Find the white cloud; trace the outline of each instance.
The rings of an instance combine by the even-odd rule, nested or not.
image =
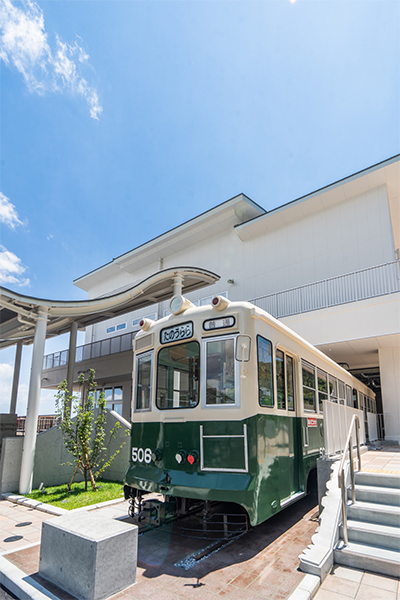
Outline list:
[[[14,230],[17,225],[22,225],[17,212],[14,205],[10,201],[1,191],[0,193],[0,223],[4,223]]]
[[[54,43],[51,43],[45,29],[43,12],[37,4],[31,0],[13,0],[0,0],[0,58],[8,65],[13,65],[22,75],[29,90],[41,94],[48,92],[66,92],[83,97],[89,106],[91,118],[97,119],[102,111],[96,90],[90,86],[81,74],[75,59],[82,65],[88,62],[89,56],[76,41],[72,44],[65,43],[57,34]]]
[[[20,286],[28,286],[30,282],[29,278],[24,278],[23,275],[27,268],[22,264],[21,259],[12,252],[9,251],[4,247],[0,245],[0,284],[14,284]]]

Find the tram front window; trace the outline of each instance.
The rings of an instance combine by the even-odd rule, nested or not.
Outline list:
[[[169,409],[192,408],[198,404],[199,398],[199,378],[200,348],[198,342],[190,342],[182,344],[162,348],[158,355],[156,404],[159,409]]]
[[[137,373],[136,396],[136,410],[150,410],[151,385],[152,355],[150,354],[144,354],[146,355],[139,356],[137,360]]]
[[[235,404],[235,376],[234,372],[235,368],[234,353],[234,339],[225,339],[223,340],[207,341],[206,346],[207,380],[206,387],[206,405]]]

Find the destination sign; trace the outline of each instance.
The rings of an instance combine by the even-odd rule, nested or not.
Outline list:
[[[161,330],[160,335],[160,343],[163,344],[186,339],[193,337],[193,325],[192,321],[172,327],[166,328]]]
[[[223,317],[214,319],[210,319],[203,322],[203,328],[205,331],[209,331],[217,329],[221,329],[233,327],[235,324],[235,316],[229,316],[227,317]]]

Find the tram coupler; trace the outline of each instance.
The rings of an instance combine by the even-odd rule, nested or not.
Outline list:
[[[141,504],[141,509],[138,518],[139,522],[146,525],[157,527],[176,518],[176,507],[175,498],[171,497],[167,497],[165,501],[155,500],[144,500]]]

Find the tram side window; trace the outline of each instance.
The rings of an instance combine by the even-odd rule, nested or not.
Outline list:
[[[339,403],[343,405],[345,404],[345,383],[340,380],[338,380],[339,398]]]
[[[294,379],[293,358],[287,355],[286,356],[286,374],[287,394],[287,398],[288,410],[294,410]]]
[[[316,384],[315,369],[314,365],[310,364],[303,360],[302,363],[303,394],[304,410],[316,412]]]
[[[198,404],[199,398],[199,376],[200,354],[200,347],[198,342],[191,342],[162,348],[158,353],[156,403],[159,409],[169,409],[192,408]]]
[[[323,400],[328,401],[328,384],[327,380],[328,378],[327,373],[317,368],[318,388],[318,394],[319,412],[322,413],[323,411]]]
[[[206,405],[218,405],[235,404],[235,361],[234,357],[235,341],[232,337],[227,339],[206,341]]]
[[[338,391],[337,380],[336,378],[329,375],[329,387],[330,401],[337,403],[338,401]]]
[[[353,405],[352,392],[352,388],[348,385],[346,385],[346,402],[347,406],[352,407]]]
[[[352,394],[353,402],[353,407],[357,409],[359,408],[358,404],[357,389],[353,388]]]
[[[150,410],[151,388],[152,355],[153,354],[148,354],[137,357],[136,384],[136,410]]]
[[[264,407],[274,407],[273,384],[273,374],[272,351],[272,345],[270,341],[258,335],[257,339],[258,361],[258,376],[259,398],[259,404]]]
[[[286,409],[286,404],[288,409],[289,410],[294,410],[294,386],[293,363],[293,359],[282,351],[280,350],[276,350],[276,359],[275,363],[276,367],[277,402],[277,409]]]
[[[280,350],[276,350],[276,373],[277,395],[277,409],[286,409],[285,386],[285,376],[284,357],[284,353]]]

